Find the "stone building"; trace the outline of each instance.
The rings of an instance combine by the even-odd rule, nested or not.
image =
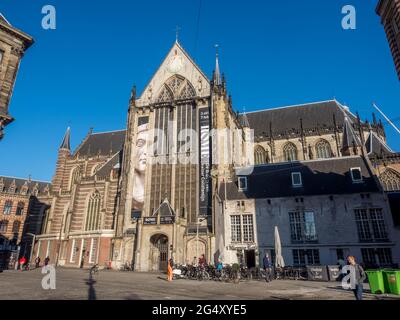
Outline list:
[[[41,227],[43,218],[48,207],[43,201],[49,196],[50,188],[50,183],[17,178],[0,176],[0,266],[6,267],[11,257],[15,258],[18,253],[18,246],[21,254],[29,258],[31,246],[33,241],[32,235],[36,235],[41,233]]]
[[[13,91],[20,63],[25,51],[33,44],[33,38],[25,33],[12,26],[0,12],[0,141],[4,135],[3,131],[4,127],[14,120],[12,116],[9,113],[9,106]]]
[[[358,157],[368,161],[369,153],[381,158],[385,154],[396,157],[387,145],[383,124],[374,118],[372,122],[363,121],[335,100],[261,111],[240,115],[233,110],[232,98],[228,95],[226,78],[220,71],[218,54],[213,76],[209,79],[177,41],[139,97],[133,87],[129,102],[126,131],[90,133],[75,150],[71,150],[69,128],[59,150],[56,170],[51,187],[51,206],[44,221],[43,232],[38,238],[34,256],[49,256],[57,264],[74,267],[87,267],[96,263],[102,267],[110,264],[117,269],[127,263],[132,264],[137,271],[165,270],[167,260],[171,257],[178,263],[191,263],[203,254],[211,264],[218,256],[227,254],[227,231],[229,227],[226,217],[240,208],[249,214],[240,218],[241,223],[253,226],[253,239],[242,244],[254,251],[258,250],[261,234],[255,231],[262,204],[260,198],[235,199],[223,196],[226,185],[238,184],[237,167],[251,176],[253,166],[265,167],[283,164],[290,166],[296,163],[325,161],[333,165]],[[374,189],[361,191],[372,194],[378,206],[384,196],[372,164],[365,171],[375,183]],[[390,211],[381,205],[386,219]],[[354,193],[351,189],[347,197],[354,198]],[[256,264],[256,253],[252,258]],[[281,196],[279,201],[287,201]]]
[[[220,189],[221,206],[225,240],[221,246],[221,255],[227,263],[243,262],[250,267],[258,266],[265,252],[275,259],[274,229],[278,227],[282,245],[282,252],[286,265],[298,266],[313,265],[336,265],[339,259],[344,259],[350,254],[356,256],[358,260],[370,266],[389,266],[400,262],[399,237],[400,233],[395,228],[388,201],[367,159],[361,156],[335,158],[262,165],[256,167],[251,175],[243,176],[237,171],[238,179],[246,179],[246,188],[239,188],[239,184],[232,182]]]
[[[400,0],[379,0],[376,10],[377,14],[381,17],[381,22],[384,27],[392,54],[399,79],[400,79]]]

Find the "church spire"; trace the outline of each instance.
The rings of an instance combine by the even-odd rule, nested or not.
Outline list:
[[[62,143],[59,149],[63,149],[70,150],[70,127],[68,127],[63,139]]]
[[[347,115],[345,115],[344,119],[343,138],[342,149],[342,153],[344,156],[348,156],[355,155],[359,154],[358,150],[362,147],[362,144],[359,138],[354,131],[352,124],[349,119]]]
[[[222,84],[221,80],[221,76],[219,64],[219,50],[218,52],[219,45],[217,44],[215,45],[216,51],[216,65],[215,70],[214,79],[213,79],[216,86],[220,86]]]

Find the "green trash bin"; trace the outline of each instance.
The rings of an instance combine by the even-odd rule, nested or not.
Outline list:
[[[386,292],[389,293],[397,295],[400,295],[400,270],[387,270],[389,271],[384,271],[385,277],[387,278],[387,282],[389,287],[390,292]]]
[[[384,279],[382,271],[378,270],[369,270],[367,271],[366,271],[368,278],[369,283],[371,292],[373,294],[381,294],[385,293]]]

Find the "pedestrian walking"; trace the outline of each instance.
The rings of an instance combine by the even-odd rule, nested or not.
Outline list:
[[[41,261],[40,257],[37,257],[35,260],[35,267],[36,269],[40,267],[40,263]]]
[[[47,256],[44,261],[44,265],[47,266],[49,264],[50,260],[49,256],[48,258]]]
[[[173,259],[169,259],[168,264],[168,268],[167,273],[169,283],[170,282],[172,282],[173,278]]]
[[[23,271],[26,263],[27,263],[27,261],[25,257],[23,255],[19,260],[20,270]]]
[[[356,260],[354,256],[349,256],[347,260],[350,266],[354,267],[355,275],[355,288],[352,288],[353,292],[355,296],[356,300],[363,300],[363,284],[366,279],[366,274],[364,270],[361,266],[361,265],[357,264]]]
[[[272,280],[272,264],[270,259],[268,255],[268,253],[266,253],[263,259],[263,266],[266,273],[266,282],[271,282]]]

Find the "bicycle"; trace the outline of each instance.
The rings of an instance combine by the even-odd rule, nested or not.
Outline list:
[[[94,275],[98,274],[99,272],[99,265],[97,264],[93,265],[89,270],[89,272],[91,276]]]

